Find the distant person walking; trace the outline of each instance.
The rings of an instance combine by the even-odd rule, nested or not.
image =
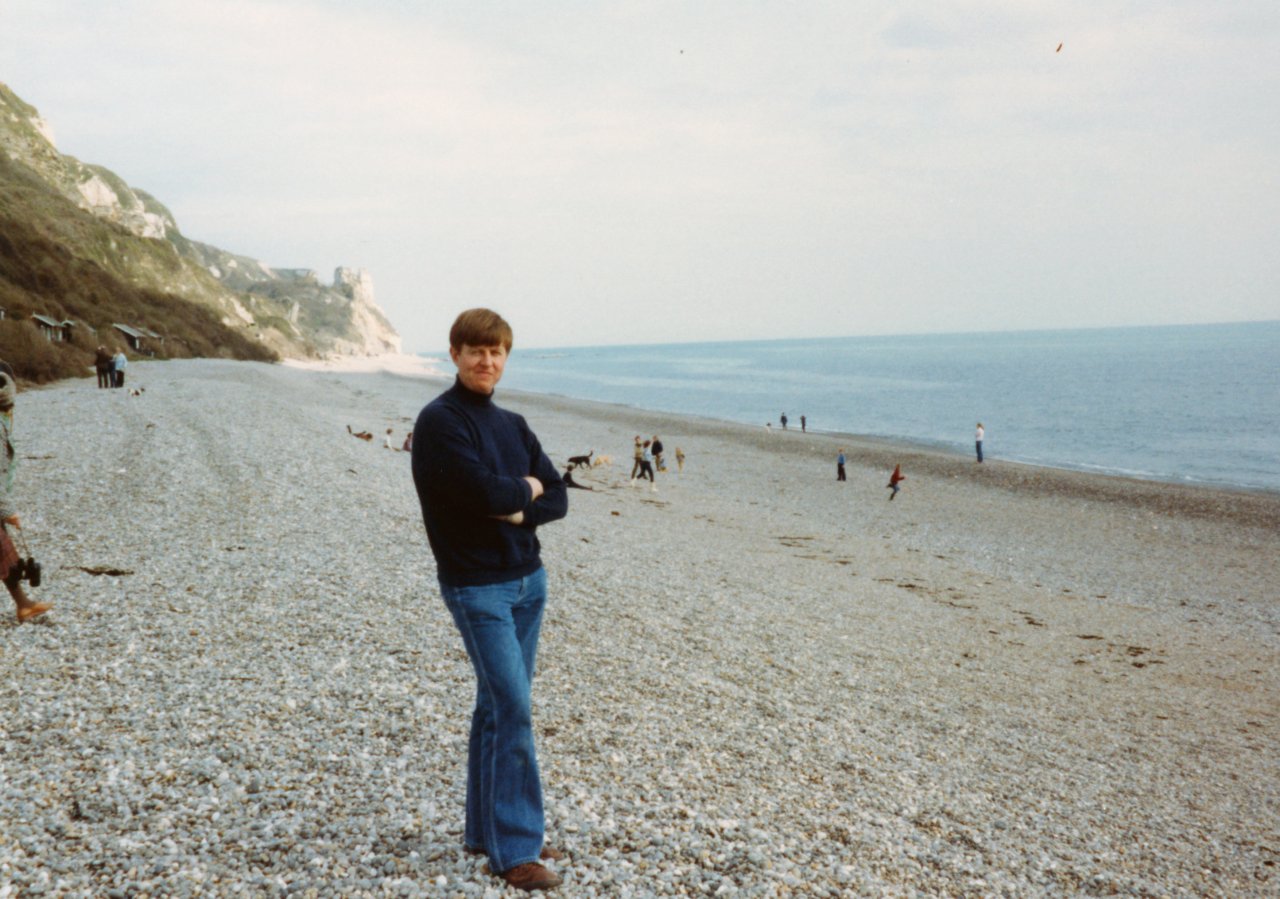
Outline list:
[[[783,430],[787,429],[788,417],[784,411],[780,416],[780,423]]]
[[[843,447],[838,451],[837,460],[837,481],[847,481],[845,468],[846,462],[846,457]]]
[[[807,431],[807,421],[806,416],[802,414],[800,418],[802,429],[802,433]]]
[[[896,496],[900,489],[899,485],[901,481],[905,480],[905,476],[901,474],[900,464],[895,464],[895,468],[891,475],[889,482],[887,486],[892,491],[888,499],[892,501]]]
[[[686,457],[683,451],[680,447],[676,447],[675,454],[678,467],[678,473],[682,473]]]
[[[976,426],[975,437],[976,458],[978,463],[983,463],[984,458],[983,451],[983,446],[985,434],[984,426],[979,421]]]
[[[664,447],[658,435],[654,435],[651,444],[651,451],[653,458],[655,467],[657,471],[666,471],[663,457]]]
[[[115,356],[113,361],[114,379],[114,387],[119,388],[123,388],[125,380],[125,373],[128,363],[127,358],[123,350],[119,350]]]
[[[0,361],[0,450],[3,454],[0,458],[0,577],[15,602],[17,619],[20,624],[48,612],[52,604],[36,602],[28,597],[21,585],[23,577],[32,578],[31,572],[26,569],[8,532],[8,528],[21,529],[21,521],[10,499],[16,471],[16,452],[11,439],[13,414],[17,389],[16,380],[12,368],[6,363]],[[33,585],[38,585],[40,579],[36,575]]]

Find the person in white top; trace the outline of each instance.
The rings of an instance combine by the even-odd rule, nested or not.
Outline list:
[[[983,462],[983,444],[985,433],[982,423],[978,422],[976,426],[975,437],[975,443],[977,460],[978,464]]]

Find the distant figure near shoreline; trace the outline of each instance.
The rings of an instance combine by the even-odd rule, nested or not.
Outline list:
[[[978,464],[983,463],[983,446],[985,431],[981,421],[976,424],[975,439],[976,455]]]
[[[846,456],[843,448],[838,450],[837,461],[837,481],[847,481],[845,468],[846,462]]]
[[[905,480],[905,476],[901,474],[900,464],[896,464],[892,473],[887,486],[892,491],[888,499],[892,501],[896,496],[900,489],[899,485],[901,481]]]

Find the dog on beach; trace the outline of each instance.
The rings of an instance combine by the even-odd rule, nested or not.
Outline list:
[[[591,457],[594,453],[593,449],[586,454],[568,457],[568,471],[578,467],[592,467]]]
[[[593,468],[606,466],[610,466],[612,463],[612,456],[605,454],[596,456],[592,461],[591,465]]]

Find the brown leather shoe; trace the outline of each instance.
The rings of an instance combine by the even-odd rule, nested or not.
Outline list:
[[[517,866],[498,875],[508,884],[518,889],[526,891],[549,890],[561,885],[562,879],[556,874],[537,862],[529,862]]]

